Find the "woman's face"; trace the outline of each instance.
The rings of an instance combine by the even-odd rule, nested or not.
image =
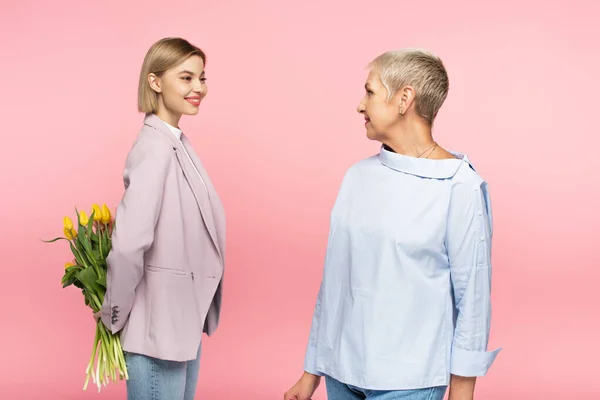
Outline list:
[[[189,115],[196,115],[199,110],[200,103],[207,93],[207,89],[204,68],[204,62],[200,56],[195,55],[190,57],[180,64],[166,71],[160,77],[156,77],[153,73],[149,75],[150,84],[159,94],[159,108],[158,112],[160,113],[162,108],[169,114],[174,116]]]
[[[377,140],[382,141],[383,139],[391,137],[391,132],[400,119],[399,116],[400,109],[395,95],[389,102],[387,89],[382,84],[379,73],[375,71],[371,70],[365,84],[365,94],[356,111],[364,115],[367,132],[367,137],[372,140]]]

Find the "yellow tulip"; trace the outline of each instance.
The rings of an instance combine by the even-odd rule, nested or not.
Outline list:
[[[102,212],[100,207],[98,204],[94,204],[92,205],[92,209],[94,216],[94,221],[98,222],[102,220]]]
[[[111,213],[109,209],[106,204],[103,204],[102,209],[102,217],[101,222],[105,224],[108,224],[111,220]]]
[[[75,266],[75,264],[71,262],[67,262],[66,264],[65,262],[65,269],[67,269],[67,268]]]
[[[73,223],[70,217],[66,216],[63,220],[64,228],[70,230],[74,229],[73,228]]]
[[[67,229],[66,226],[63,230],[64,234],[67,239],[71,240],[77,237],[77,231],[73,229]]]
[[[87,225],[89,222],[89,218],[84,210],[80,212],[79,221],[82,226],[87,226]]]

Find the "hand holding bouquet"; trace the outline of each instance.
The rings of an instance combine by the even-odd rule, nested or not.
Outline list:
[[[94,203],[90,217],[83,211],[77,213],[77,227],[68,216],[64,218],[63,236],[46,242],[51,243],[60,240],[66,240],[75,259],[65,265],[65,273],[62,279],[63,288],[72,285],[82,290],[86,306],[92,308],[94,315],[100,311],[106,290],[107,263],[106,259],[111,249],[111,235],[114,223],[110,211],[106,205],[101,208]],[[98,320],[91,359],[86,369],[86,379],[83,389],[86,391],[90,376],[100,392],[101,385],[106,386],[110,378],[115,382],[117,377],[128,379],[128,375],[123,353],[118,335],[113,335],[104,325],[101,320]]]

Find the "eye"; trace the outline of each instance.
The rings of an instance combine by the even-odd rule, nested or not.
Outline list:
[[[186,76],[181,78],[186,81],[191,81],[191,77],[190,76]]]
[[[200,78],[201,83],[202,82],[206,82],[207,78],[205,77],[201,77],[203,78]]]

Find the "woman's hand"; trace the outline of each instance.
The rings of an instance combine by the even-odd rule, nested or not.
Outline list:
[[[284,394],[284,400],[310,400],[320,383],[320,377],[309,373],[305,372],[298,382],[290,389]]]
[[[101,318],[101,313],[100,311],[96,313],[93,313],[93,316],[96,322],[100,322],[99,321]]]

